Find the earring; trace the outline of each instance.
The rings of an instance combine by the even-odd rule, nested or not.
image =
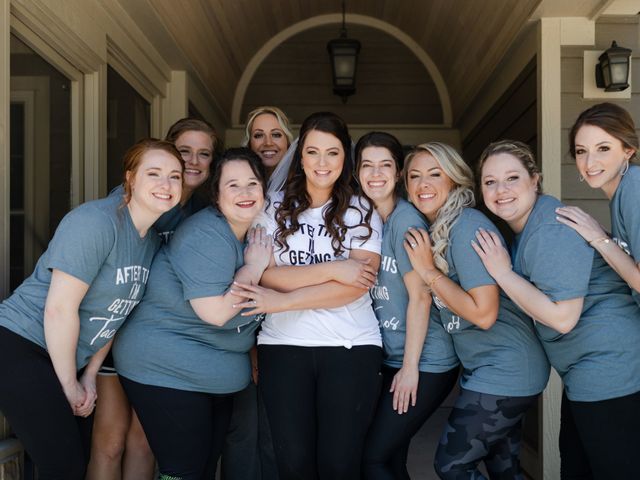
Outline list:
[[[620,172],[620,176],[624,176],[627,172],[629,168],[629,163],[630,163],[628,159],[627,158],[624,165],[621,169]]]
[[[579,182],[584,182],[585,180],[584,176],[580,174],[579,174],[578,178]]]

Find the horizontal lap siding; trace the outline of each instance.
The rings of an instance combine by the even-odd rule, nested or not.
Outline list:
[[[613,99],[612,101],[621,105],[631,113],[637,126],[640,126],[640,27],[637,17],[621,18],[605,17],[596,24],[596,46],[583,48],[573,47],[562,48],[561,76],[562,102],[561,110],[562,114],[562,199],[567,204],[579,206],[591,214],[608,229],[610,224],[608,201],[601,191],[592,189],[578,179],[578,174],[574,162],[569,153],[569,130],[580,113],[591,106],[608,99],[595,99],[584,100],[583,95],[583,50],[604,50],[611,45],[612,40],[616,40],[619,45],[632,49],[632,92],[631,99]]]

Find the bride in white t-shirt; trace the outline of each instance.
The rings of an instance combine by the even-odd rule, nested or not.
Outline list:
[[[252,307],[246,314],[267,313],[258,341],[260,382],[274,441],[280,479],[299,478],[358,479],[363,442],[375,407],[380,382],[381,336],[367,288],[373,285],[380,261],[381,239],[381,220],[366,200],[355,195],[353,185],[353,165],[350,136],[343,120],[331,112],[314,113],[304,121],[283,191],[274,195],[261,221],[276,240],[273,257],[260,282],[262,286],[238,285],[233,289],[248,299],[237,308]]]

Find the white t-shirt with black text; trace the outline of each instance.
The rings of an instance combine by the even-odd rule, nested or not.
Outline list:
[[[258,344],[305,346],[343,346],[347,348],[359,345],[382,345],[379,325],[373,310],[371,298],[368,291],[363,291],[362,297],[342,307],[281,312],[267,315],[258,338]],[[274,247],[274,256],[276,265],[307,265],[324,262],[344,260],[349,257],[350,249],[369,251],[380,255],[382,224],[379,215],[374,211],[370,222],[372,233],[369,239],[363,240],[359,237],[368,234],[368,228],[360,225],[364,220],[368,204],[366,200],[353,196],[345,216],[345,224],[348,228],[343,245],[344,253],[339,257],[335,258],[331,236],[324,225],[323,212],[328,204],[315,208],[309,208],[298,217],[300,228],[286,239],[290,249]],[[273,235],[277,227],[275,220],[275,212],[282,199],[282,192],[275,195],[259,221],[266,229],[268,233]]]

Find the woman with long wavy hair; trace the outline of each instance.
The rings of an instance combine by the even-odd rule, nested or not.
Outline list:
[[[274,236],[275,244],[273,257],[261,280],[262,287],[238,285],[234,288],[248,299],[237,307],[254,307],[245,314],[267,313],[258,341],[261,389],[269,418],[281,480],[297,478],[358,479],[363,442],[377,401],[380,378],[381,340],[378,324],[367,289],[373,284],[380,261],[380,218],[366,201],[356,195],[352,183],[353,168],[350,137],[345,122],[333,113],[320,112],[310,115],[302,124],[299,141],[289,172],[284,192],[274,196],[261,221]]]
[[[413,266],[431,291],[440,315],[439,321],[451,336],[455,350],[463,367],[460,392],[441,438],[436,454],[435,465],[438,475],[444,479],[467,479],[484,478],[477,467],[482,460],[492,478],[520,478],[519,453],[522,420],[525,413],[546,385],[549,373],[549,365],[530,320],[504,295],[471,246],[478,228],[493,232],[498,239],[497,229],[482,213],[474,209],[473,176],[471,169],[454,149],[446,144],[432,142],[417,146],[407,157],[405,164],[405,180],[409,199],[428,220],[431,229],[408,229],[405,247]]]

